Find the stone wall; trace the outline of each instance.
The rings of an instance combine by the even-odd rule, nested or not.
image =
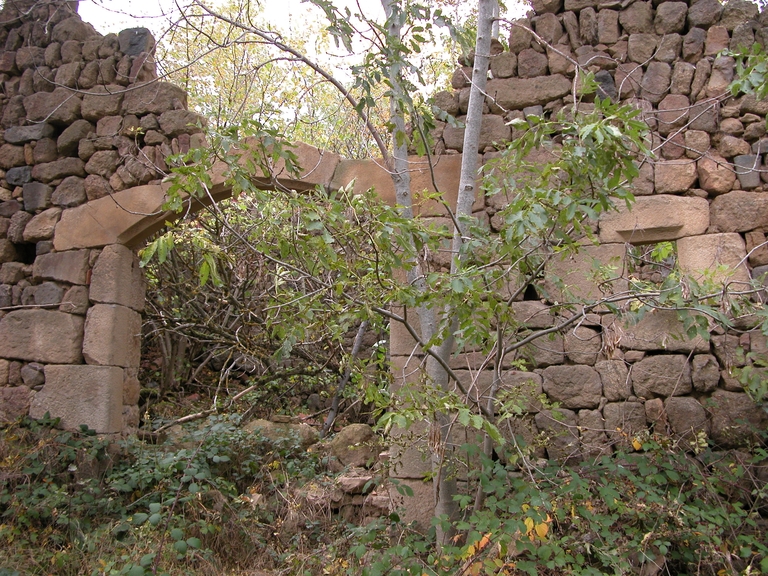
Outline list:
[[[144,184],[158,183],[166,171],[165,157],[200,144],[199,116],[186,110],[186,93],[174,85],[157,81],[154,59],[154,39],[146,29],[133,29],[103,36],[76,15],[77,2],[29,1],[5,3],[0,22],[0,186],[0,422],[28,412],[36,418],[50,412],[71,429],[85,423],[99,432],[116,433],[138,426],[139,363],[142,310],[144,306],[144,282],[133,251],[118,242],[67,242],[67,230],[57,235],[57,225],[72,211],[103,198],[115,204],[116,193]]]
[[[568,301],[550,278],[561,277],[575,298],[593,299],[601,295],[591,275],[594,260],[626,270],[628,247],[667,241],[676,242],[678,266],[693,276],[725,266],[715,277],[734,288],[768,273],[768,183],[766,119],[768,103],[749,96],[732,98],[728,89],[735,72],[735,61],[721,51],[759,43],[768,46],[768,13],[758,14],[757,5],[745,0],[732,0],[724,5],[716,0],[681,1],[533,0],[535,11],[514,24],[505,49],[499,42],[493,46],[480,149],[484,163],[497,155],[495,143],[518,137],[509,121],[535,116],[549,118],[573,103],[576,63],[595,73],[600,95],[638,107],[652,132],[653,156],[643,160],[632,190],[637,199],[632,208],[604,214],[596,228],[601,245],[585,245],[578,255],[550,261],[543,276],[548,295],[512,304],[523,331],[550,328],[567,312],[552,309],[553,301]],[[768,360],[767,338],[744,318],[733,333],[714,328],[710,342],[689,339],[675,312],[658,310],[647,314],[637,325],[629,323],[607,312],[587,315],[577,328],[532,343],[516,357],[525,361],[530,372],[515,370],[508,357],[500,388],[528,390],[527,415],[509,423],[505,431],[526,437],[549,436],[549,443],[538,455],[574,462],[606,454],[649,428],[689,441],[701,432],[722,449],[744,447],[754,440],[753,430],[766,430],[768,416],[750,400],[730,370],[744,365],[747,352]],[[418,382],[424,356],[405,330],[395,325],[391,337],[391,351],[397,383]],[[393,473],[429,502],[432,487],[421,480],[432,472],[429,458],[412,446],[398,455]],[[471,68],[457,68],[452,81],[454,91],[436,94],[437,105],[462,120],[468,103]],[[480,360],[470,353],[452,358],[452,367],[473,394],[481,395],[491,387],[492,372],[475,372]],[[452,158],[463,152],[463,128],[442,123],[437,130],[437,152]],[[497,196],[477,201],[474,214],[498,231],[497,213],[506,200]],[[534,400],[542,392],[560,405],[557,415]],[[412,518],[429,519],[429,512],[415,506]],[[418,428],[409,442],[427,434]],[[461,432],[457,444],[472,439]]]
[[[186,110],[186,93],[156,78],[151,37],[143,28],[101,36],[75,15],[71,1],[6,2],[0,20],[0,124],[0,421],[49,412],[70,429],[85,424],[104,434],[131,430],[138,426],[138,368],[144,284],[133,249],[169,216],[162,209],[167,155],[203,144],[196,115]],[[633,190],[638,199],[632,210],[607,213],[598,224],[599,246],[587,246],[569,261],[553,260],[544,277],[562,276],[578,298],[597,293],[589,274],[593,260],[625,259],[628,245],[674,240],[681,269],[694,273],[721,264],[731,269],[730,281],[744,281],[766,272],[768,249],[762,245],[768,226],[768,191],[763,183],[767,103],[727,95],[735,62],[717,54],[726,46],[765,40],[763,18],[749,1],[733,0],[723,8],[717,1],[624,3],[569,0],[563,8],[556,2],[535,2],[539,12],[513,29],[507,51],[496,45],[480,150],[486,160],[495,154],[493,142],[515,137],[507,122],[530,114],[551,115],[566,105],[576,68],[569,57],[594,70],[605,95],[637,105],[654,132],[656,156],[644,162]],[[745,351],[768,357],[767,339],[755,330],[736,333],[714,332],[711,342],[687,339],[674,313],[657,311],[633,326],[607,313],[588,315],[577,329],[532,343],[525,353],[531,372],[505,367],[503,387],[524,389],[533,397],[543,392],[562,406],[560,420],[531,398],[527,415],[514,423],[514,432],[530,438],[543,431],[552,437],[544,455],[575,461],[604,453],[649,425],[685,438],[702,431],[721,447],[741,446],[753,430],[766,427],[766,415],[752,403],[728,370],[744,363]],[[384,199],[395,201],[391,178],[373,161],[346,160],[303,144],[296,145],[304,176],[276,175],[283,185],[301,190],[317,185],[336,188],[354,181],[356,191],[374,186]],[[432,173],[425,159],[413,158],[412,179],[415,190],[439,188],[449,203],[455,202],[460,167],[461,129],[442,125]],[[402,327],[392,326],[390,349],[397,382],[417,379],[423,356]],[[414,443],[396,455],[394,472],[430,505],[433,489],[421,480],[432,471]],[[549,328],[557,319],[546,297],[512,304],[524,329]],[[451,359],[453,367],[480,395],[490,386],[490,372],[476,373],[476,360],[471,353]],[[460,118],[468,96],[464,69],[454,75],[455,92],[437,94],[436,102]],[[496,230],[499,199],[477,196],[474,212]],[[419,205],[421,216],[442,216],[442,205],[430,200]],[[228,193],[217,167],[212,192],[217,199]],[[548,43],[541,45],[524,27]]]

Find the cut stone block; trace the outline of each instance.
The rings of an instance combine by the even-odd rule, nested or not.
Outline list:
[[[629,320],[623,322],[617,320],[613,327],[618,333],[620,347],[624,349],[646,351],[690,352],[705,353],[709,352],[709,344],[699,336],[692,340],[687,337],[685,327],[674,310],[653,310],[648,312],[636,323]]]
[[[626,281],[618,277],[624,266],[624,259],[626,255],[626,248],[624,244],[607,244],[582,246],[576,254],[569,253],[563,257],[556,255],[546,264],[544,286],[549,300],[561,303],[570,302],[586,302],[596,300],[606,295],[626,289]],[[599,267],[615,268],[619,272],[615,274],[608,272],[609,279],[604,278]]]
[[[53,417],[61,418],[61,426],[70,430],[78,430],[80,425],[85,425],[99,433],[119,433],[122,427],[122,403],[123,369],[111,366],[59,365],[46,365],[45,370],[46,385],[33,398],[30,409],[30,417],[41,418],[48,412]]]
[[[699,432],[709,433],[709,425],[706,412],[703,406],[695,398],[689,397],[671,397],[666,400],[665,405],[666,416],[674,434],[683,439],[690,441],[694,440]]]
[[[33,265],[33,277],[36,279],[41,279],[68,282],[72,284],[83,285],[87,284],[87,275],[89,267],[89,250],[69,250],[71,251],[58,252],[41,255],[36,258]]]
[[[735,289],[746,289],[751,279],[749,270],[746,264],[746,245],[740,234],[734,233],[719,233],[688,237],[679,239],[677,243],[678,255],[678,264],[681,270],[695,279],[699,282],[706,279],[719,284],[733,283]]]
[[[161,225],[168,217],[161,209],[165,199],[164,188],[160,186],[141,186],[106,196],[64,211],[55,231],[54,246],[57,251],[96,247],[119,243],[126,243],[133,238],[135,228],[152,229],[154,219],[143,215],[150,213],[158,213]]]
[[[139,266],[138,258],[131,250],[124,246],[115,244],[105,247],[93,268],[90,289],[90,298],[93,302],[109,304],[116,304],[128,307],[139,312],[144,309],[145,295],[146,286],[143,274]]]
[[[0,357],[47,363],[77,363],[82,362],[83,318],[57,311],[35,309],[31,310],[16,310],[10,312],[0,320]]]
[[[139,313],[123,306],[104,304],[96,304],[89,309],[86,318],[83,345],[83,355],[87,364],[129,367],[138,366],[140,359],[141,317]]]
[[[543,390],[553,401],[558,402],[563,406],[570,409],[595,408],[599,405],[602,394],[602,385],[599,373],[589,366],[575,365],[571,366],[551,366],[543,370]]]
[[[445,209],[441,202],[420,199],[422,192],[435,193],[432,177],[443,195],[443,199],[451,206],[455,206],[458,192],[458,185],[461,167],[462,155],[435,156],[432,161],[434,175],[430,170],[428,161],[421,157],[411,156],[408,160],[410,168],[411,188],[415,192],[414,205],[414,212],[424,216],[445,216]],[[354,182],[353,193],[358,194],[373,188],[379,198],[391,205],[396,203],[394,187],[391,176],[384,168],[381,161],[365,160],[343,160],[339,164],[333,176],[331,187],[337,189]],[[473,211],[484,209],[484,195],[477,186]]]
[[[404,479],[388,482],[388,491],[392,507],[399,515],[402,522],[406,523],[415,522],[417,526],[424,530],[428,529],[434,516],[434,489],[432,481]]]
[[[638,397],[645,398],[679,396],[692,392],[691,370],[686,355],[656,355],[647,357],[633,365],[631,373],[634,391]]]
[[[424,422],[416,422],[406,430],[401,428],[393,428],[390,434],[390,460],[391,464],[390,475],[395,477],[402,478],[422,479],[428,477],[432,471],[431,457],[426,442],[428,435],[428,424]]]
[[[763,410],[745,393],[725,391],[717,389],[707,403],[707,407],[711,415],[711,430],[712,440],[721,447],[732,448],[747,446],[754,442],[758,441],[758,434],[768,426],[768,414]]]
[[[402,322],[390,321],[390,353],[393,357],[398,356],[423,355],[423,350],[418,345]],[[412,326],[418,335],[420,332],[420,324],[417,311],[413,309],[407,309],[407,316],[404,316],[402,308],[392,311],[402,317],[406,317],[408,321]]]
[[[599,238],[602,243],[628,242],[635,244],[642,244],[673,240],[687,236],[703,234],[709,225],[709,205],[706,199],[695,197],[682,197],[667,195],[638,197],[629,211],[625,206],[619,206],[618,211],[606,212],[601,216]]]

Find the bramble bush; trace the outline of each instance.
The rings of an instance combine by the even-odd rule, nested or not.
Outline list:
[[[479,483],[485,496],[483,509],[473,510],[473,497],[459,496],[465,517],[454,526],[459,531],[451,544],[436,552],[433,529],[427,536],[401,524],[397,515],[355,531],[356,542],[350,549],[351,566],[346,573],[370,576],[516,574],[542,575],[667,574],[755,575],[768,573],[768,494],[765,487],[768,451],[757,447],[752,456],[736,452],[714,452],[702,442],[695,453],[686,453],[692,446],[682,445],[659,433],[648,433],[632,440],[637,449],[617,452],[599,460],[565,468],[552,461],[530,462],[522,450],[508,457],[506,464],[477,453],[482,462],[469,479]],[[467,445],[465,449],[476,452],[480,449]]]

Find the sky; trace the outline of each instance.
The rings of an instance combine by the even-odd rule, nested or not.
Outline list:
[[[186,0],[156,0],[152,2],[145,0],[80,0],[78,12],[83,19],[93,25],[101,33],[117,32],[129,27],[145,27],[150,29],[156,37],[170,26],[178,12],[177,4],[184,6]],[[308,10],[316,10],[319,15],[319,10],[299,0],[263,0],[264,16],[282,30],[289,26],[299,27],[306,21]],[[360,0],[360,6],[370,14],[383,14],[379,0]],[[351,0],[340,0],[336,5],[354,7],[356,3]]]
[[[129,27],[145,27],[150,29],[156,37],[166,30],[178,12],[177,3],[183,6],[189,0],[80,0],[79,13],[84,20],[91,23],[101,33],[117,32]],[[313,10],[320,16],[320,10],[301,0],[261,0],[266,18],[278,28],[285,30],[292,26],[299,31],[307,18],[308,11]],[[384,15],[380,0],[336,0],[338,7],[348,6],[353,12],[359,6],[368,15]],[[523,14],[527,8],[522,7],[522,0],[512,0],[506,2],[508,13],[516,17]],[[466,5],[472,5],[467,0]],[[219,3],[214,0],[213,4]]]

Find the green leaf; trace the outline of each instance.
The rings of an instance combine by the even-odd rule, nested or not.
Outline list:
[[[162,521],[162,517],[159,513],[155,513],[150,516],[148,520],[149,522],[152,526],[156,526]]]
[[[134,526],[138,526],[142,524],[148,519],[149,515],[145,513],[137,513],[133,515],[132,519],[132,523]]]
[[[162,505],[159,503],[152,503],[149,505],[149,509],[151,513],[159,513],[161,509]]]
[[[184,531],[178,528],[173,528],[170,533],[171,537],[174,541],[178,541],[184,539]]]
[[[179,541],[174,542],[173,546],[174,550],[180,554],[186,554],[186,553],[188,549],[188,545],[186,541],[182,540],[177,540]]]
[[[155,558],[156,554],[154,553],[148,553],[143,556],[140,560],[140,566],[145,567],[151,565]]]

